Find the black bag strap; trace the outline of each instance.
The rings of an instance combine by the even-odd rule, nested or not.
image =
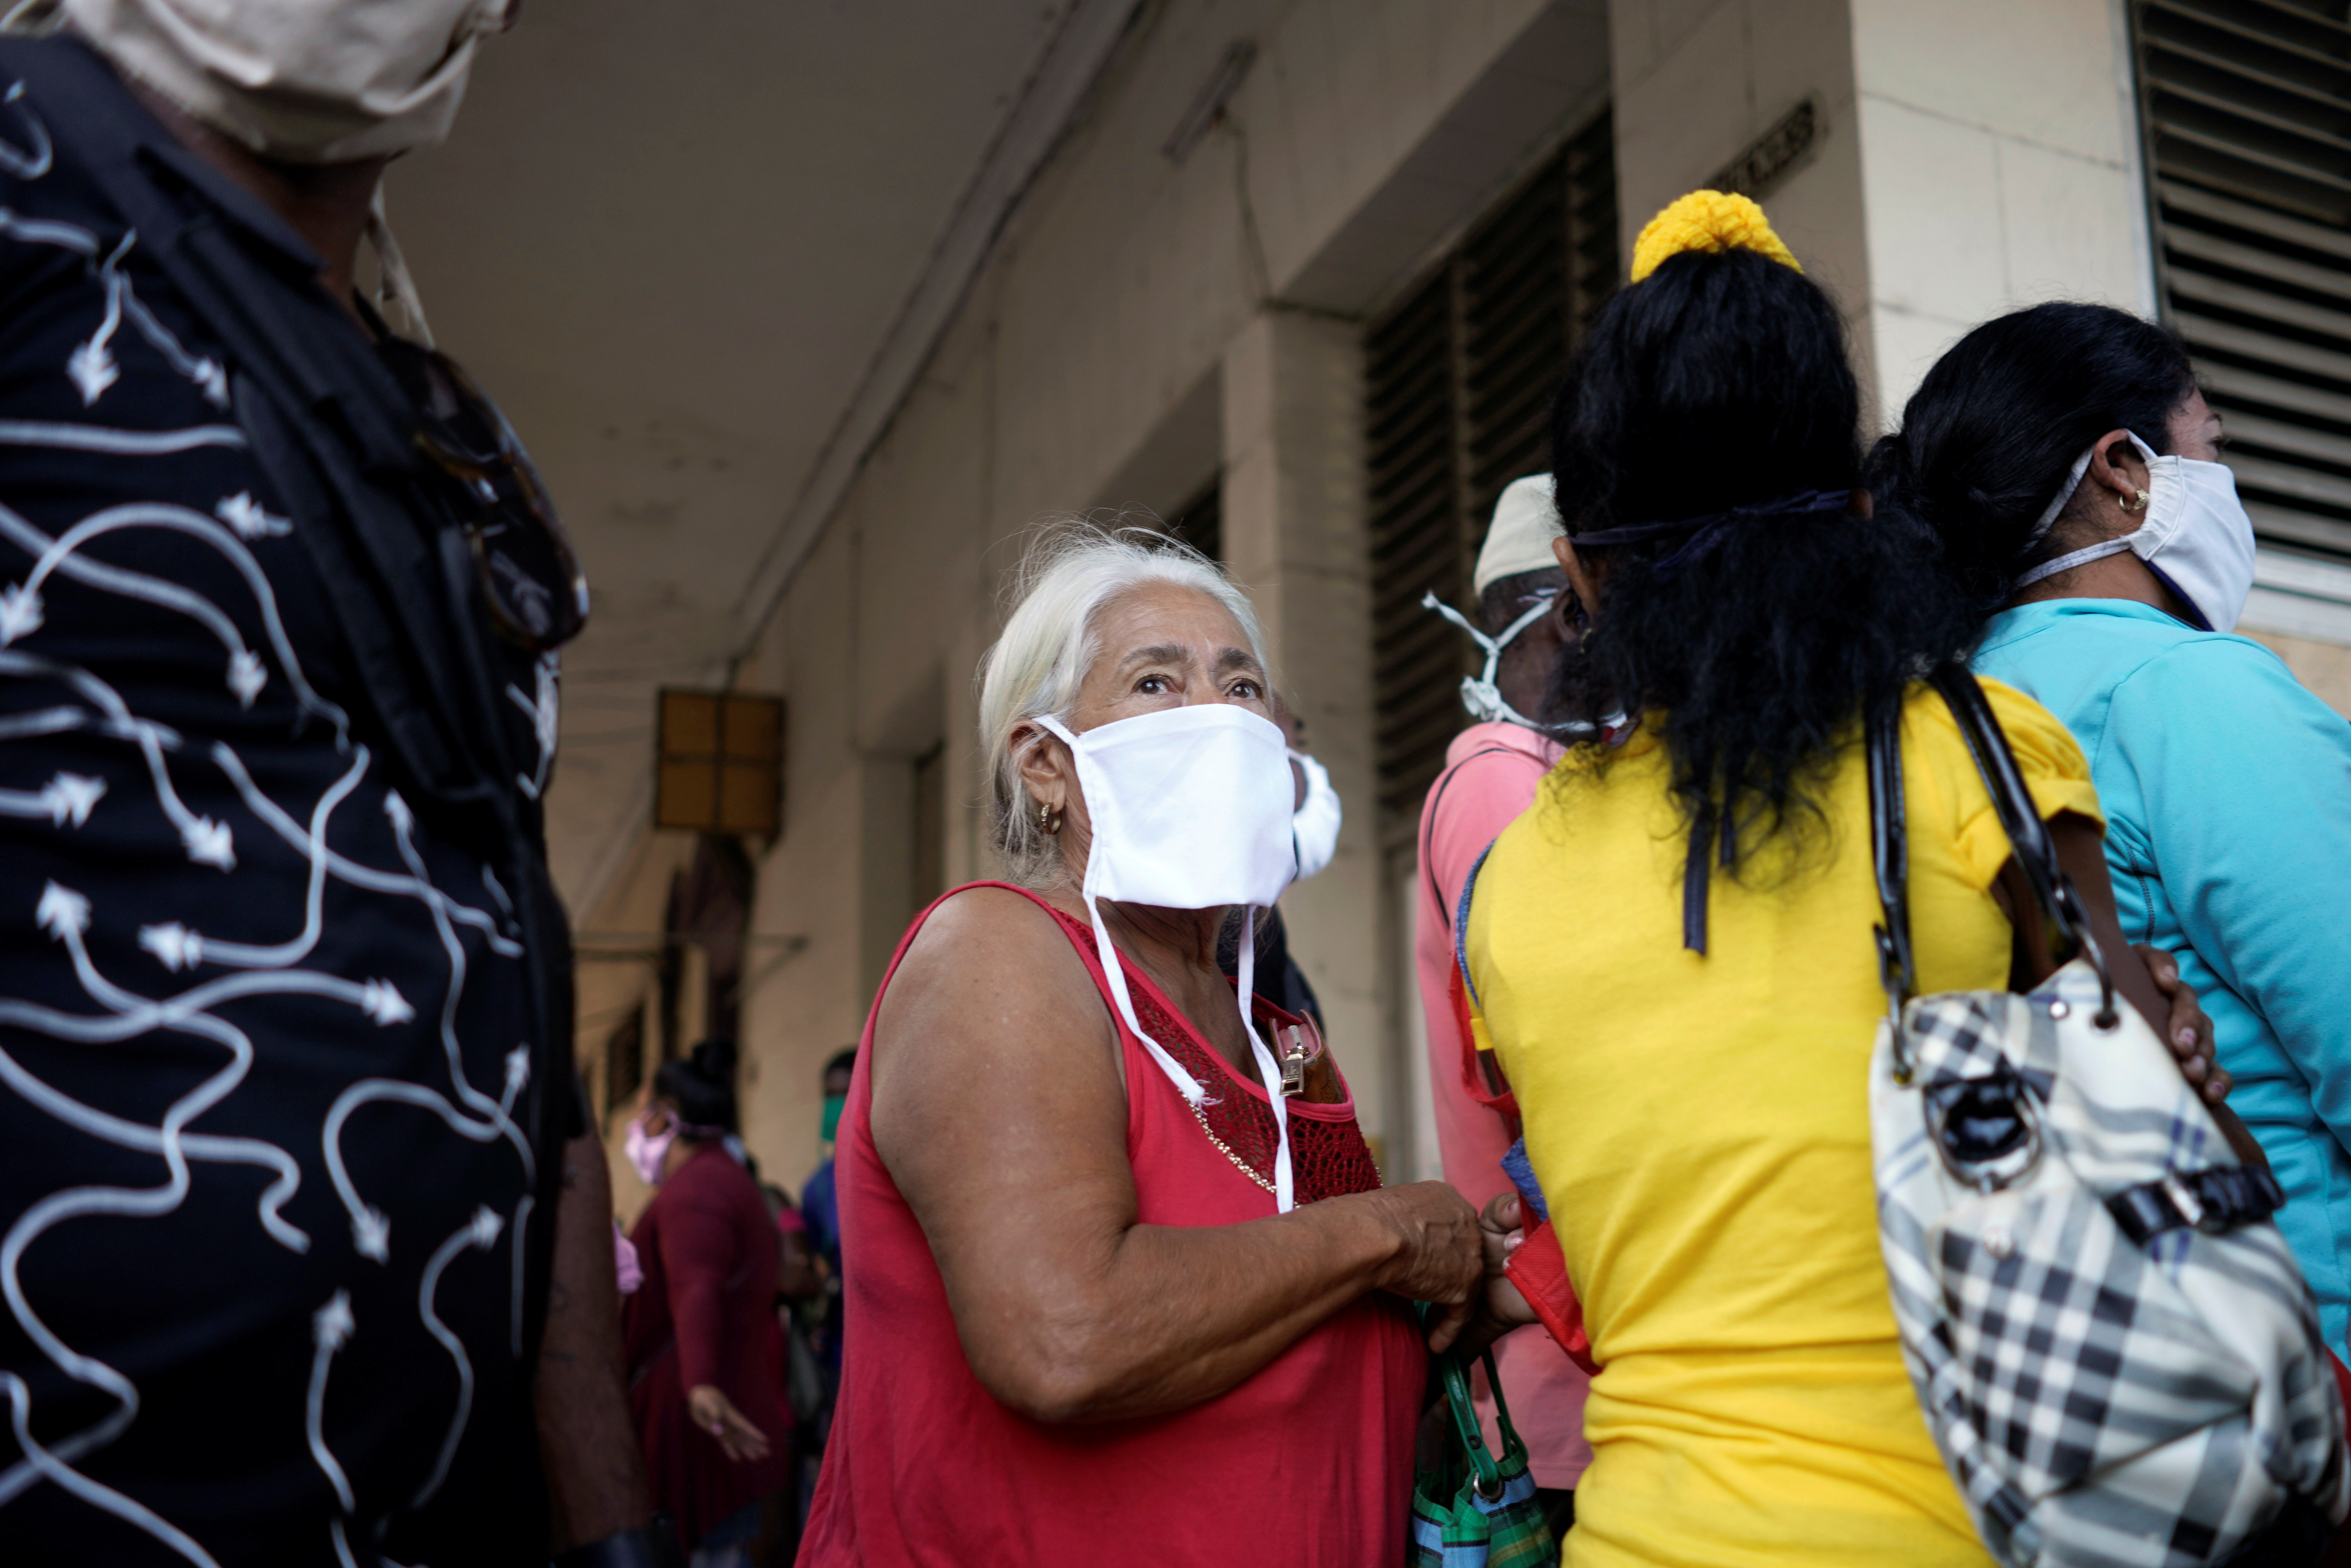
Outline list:
[[[2085,954],[2100,977],[2103,1003],[2097,1021],[2108,1026],[2115,1016],[2116,987],[2076,890],[2064,871],[2009,743],[1975,675],[1962,664],[1948,664],[1929,672],[1927,679],[1949,706],[2048,928],[2065,944],[2060,960]],[[1865,729],[1875,873],[1884,920],[1876,929],[1881,973],[1895,1019],[1897,1076],[1907,1079],[1907,1061],[1899,1024],[1900,1006],[1916,993],[1916,965],[1907,910],[1907,831],[1900,747],[1900,705],[1898,700],[1868,716]]]

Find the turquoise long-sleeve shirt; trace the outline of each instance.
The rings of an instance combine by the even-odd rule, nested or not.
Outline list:
[[[2244,637],[2194,631],[2151,606],[2115,600],[2065,599],[2030,603],[1996,615],[1974,667],[2033,696],[2066,724],[2085,749],[2108,823],[2105,845],[2121,925],[2129,937],[2173,952],[2215,1027],[2218,1060],[2236,1079],[2230,1102],[2261,1142],[2289,1199],[2278,1220],[2317,1297],[2328,1344],[2351,1360],[2351,725],[2301,686],[2274,653]]]

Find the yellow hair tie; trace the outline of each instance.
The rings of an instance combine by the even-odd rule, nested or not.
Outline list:
[[[1761,206],[1744,195],[1699,189],[1684,195],[1663,209],[1645,226],[1636,239],[1629,280],[1638,284],[1669,257],[1692,250],[1717,253],[1734,248],[1749,249],[1802,273],[1802,267],[1772,230]]]

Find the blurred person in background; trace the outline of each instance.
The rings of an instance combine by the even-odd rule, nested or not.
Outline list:
[[[844,1280],[853,1348],[803,1553],[803,1564],[1035,1563],[1366,1564],[1401,1561],[1426,1356],[1408,1301],[1437,1301],[1436,1337],[1448,1343],[1468,1314],[1483,1261],[1469,1206],[1442,1182],[1382,1188],[1343,1078],[1296,1019],[1254,995],[1247,916],[1238,985],[1217,967],[1217,937],[1230,910],[1270,907],[1297,871],[1296,795],[1251,606],[1211,561],[1159,536],[1072,525],[1043,539],[1023,561],[1018,604],[986,662],[981,703],[993,843],[1019,881],[957,888],[924,913],[903,943],[867,1024],[840,1132],[840,1196],[857,1260]]]
[[[791,1418],[785,1446],[787,1481],[783,1489],[762,1500],[759,1527],[748,1553],[754,1568],[788,1568],[796,1556],[805,1512],[801,1483],[810,1455],[821,1451],[813,1444],[813,1427],[824,1402],[822,1381],[799,1319],[800,1309],[824,1301],[828,1275],[810,1246],[806,1223],[786,1190],[777,1184],[761,1182],[758,1190],[778,1233],[779,1251],[774,1311],[784,1340],[784,1403]]]
[[[2196,386],[2186,350],[2169,331],[2108,306],[2055,302],[2000,318],[1969,333],[1932,368],[1872,460],[1872,490],[1929,522],[1983,630],[1975,666],[2044,702],[2082,741],[2110,824],[2105,848],[2124,928],[2178,967],[2211,1017],[2219,1065],[2235,1082],[2230,1103],[2257,1137],[2289,1199],[2276,1218],[2317,1298],[2327,1343],[2342,1357],[2351,1328],[2351,949],[2340,920],[2351,890],[2351,725],[2304,688],[2273,651],[2233,632],[2253,580],[2254,534],[2220,455],[2221,425]]]
[[[73,0],[10,8],[0,81],[0,756],[14,803],[0,811],[0,1227],[6,1230],[0,1365],[16,1424],[0,1450],[0,1557],[13,1563],[650,1563],[658,1549],[620,1381],[608,1178],[571,1065],[569,946],[545,860],[539,800],[555,758],[559,648],[585,619],[585,589],[530,462],[497,412],[430,340],[377,203],[386,163],[447,133],[476,51],[514,19],[509,0]],[[372,304],[354,286],[362,240],[372,240],[386,287]]]
[[[802,1187],[800,1209],[810,1248],[837,1281],[842,1266],[839,1206],[836,1195],[834,1162],[838,1127],[847,1103],[856,1054],[855,1047],[849,1047],[829,1058],[820,1072],[821,1104],[820,1131],[820,1162]],[[831,1364],[838,1366],[838,1343],[831,1348]]]
[[[1426,1023],[1432,1103],[1446,1179],[1479,1207],[1515,1188],[1503,1163],[1520,1134],[1515,1112],[1468,1042],[1452,930],[1463,885],[1479,857],[1532,803],[1542,779],[1565,747],[1539,719],[1554,664],[1567,640],[1562,598],[1567,582],[1551,549],[1562,528],[1548,473],[1516,479],[1500,495],[1472,575],[1484,630],[1447,614],[1479,641],[1486,659],[1481,675],[1465,678],[1463,699],[1474,721],[1450,742],[1444,769],[1426,793],[1419,830],[1414,965]],[[1505,1396],[1555,1538],[1573,1524],[1574,1486],[1591,1458],[1581,1427],[1589,1376],[1534,1325],[1504,1335],[1494,1348]],[[1474,1382],[1490,1444],[1500,1441],[1481,1370]]]
[[[751,1174],[728,1145],[737,1130],[735,1042],[718,1038],[698,1043],[688,1059],[663,1063],[626,1136],[626,1157],[654,1193],[632,1233],[644,1282],[627,1301],[624,1322],[631,1401],[657,1506],[673,1518],[696,1568],[742,1568],[759,1532],[763,1501],[789,1488],[789,1425],[783,1338],[776,1311],[781,1260],[780,1233]]]
[[[823,1274],[810,1243],[807,1223],[785,1189],[774,1183],[758,1183],[761,1197],[778,1232],[779,1250],[777,1292],[779,1302],[799,1301],[821,1292]]]

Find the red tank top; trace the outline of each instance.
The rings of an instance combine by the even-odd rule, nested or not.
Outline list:
[[[927,1240],[877,1154],[870,1125],[870,1015],[840,1130],[835,1168],[843,1239],[845,1308],[843,1383],[799,1561],[803,1568],[1061,1564],[1146,1560],[1155,1564],[1272,1563],[1353,1568],[1403,1561],[1416,1415],[1425,1383],[1426,1355],[1403,1303],[1375,1293],[1337,1313],[1234,1389],[1183,1413],[1126,1423],[1048,1427],[996,1401],[969,1369]],[[1271,1216],[1272,1114],[1264,1093],[1203,1041],[1137,967],[1124,967],[1138,1019],[1210,1092],[1205,1126],[1129,1029],[1117,1022],[1129,1104],[1127,1142],[1142,1224],[1207,1226]],[[1347,1095],[1335,1103],[1289,1103],[1299,1202],[1379,1185]],[[1090,929],[1013,888],[1059,920],[1116,1021]],[[935,904],[913,923],[890,968],[893,972]]]

